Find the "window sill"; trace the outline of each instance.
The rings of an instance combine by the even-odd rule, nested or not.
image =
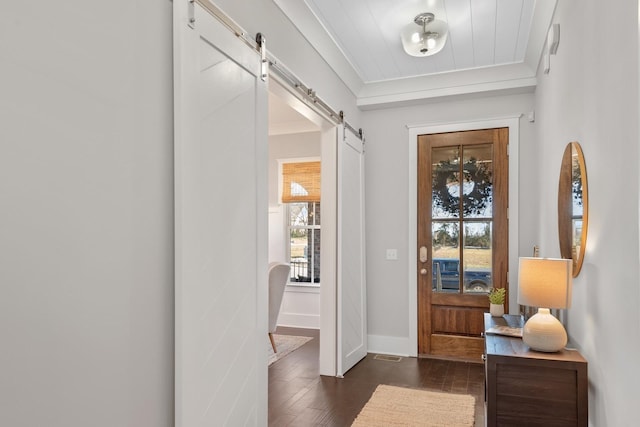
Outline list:
[[[320,289],[320,284],[318,283],[311,284],[302,282],[291,282],[286,284],[286,291],[304,293],[319,293]]]

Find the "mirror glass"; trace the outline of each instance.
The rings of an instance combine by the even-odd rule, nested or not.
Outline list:
[[[581,269],[584,256],[588,223],[588,186],[586,166],[580,143],[572,142],[566,146],[562,160],[559,183],[558,202],[558,217],[560,250],[562,258],[573,259],[573,277],[577,276]]]

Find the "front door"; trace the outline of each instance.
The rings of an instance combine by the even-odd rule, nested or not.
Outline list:
[[[508,198],[508,128],[423,135],[418,137],[418,310],[418,352],[422,355],[443,356],[478,361],[483,351],[483,313],[488,311],[489,302],[486,294],[491,287],[507,288],[508,258],[508,220],[507,216]]]

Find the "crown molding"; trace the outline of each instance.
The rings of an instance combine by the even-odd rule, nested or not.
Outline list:
[[[488,67],[387,81],[367,84],[360,93],[357,99],[357,104],[360,109],[365,110],[411,105],[453,97],[471,97],[533,92],[537,82],[535,72],[523,63]]]

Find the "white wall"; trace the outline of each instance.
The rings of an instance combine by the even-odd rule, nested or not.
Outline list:
[[[0,83],[0,201],[0,371],[0,426],[169,426],[173,424],[173,235],[171,2],[146,0],[134,2],[121,0],[109,2],[4,2],[0,16],[0,55],[3,59]]]
[[[320,158],[321,154],[320,145],[320,132],[301,133],[273,136],[269,136],[269,262],[279,261],[288,262],[286,255],[286,245],[285,212],[284,205],[279,203],[278,186],[278,159],[307,158],[313,157]],[[285,326],[316,329],[320,327],[320,295],[318,287],[287,285],[283,299],[278,325]]]
[[[433,124],[456,122],[471,122],[523,113],[520,123],[520,179],[519,222],[526,225],[521,228],[519,251],[528,254],[535,243],[536,234],[535,215],[531,212],[535,202],[527,195],[537,194],[535,180],[522,180],[523,176],[534,176],[537,148],[533,135],[534,125],[527,120],[528,113],[534,109],[533,93],[507,96],[456,100],[409,107],[363,112],[366,144],[367,279],[368,289],[368,332],[372,351],[400,354],[406,354],[406,344],[409,337],[409,327],[408,262],[408,214],[409,196],[408,192],[409,132],[406,125]],[[398,260],[386,260],[386,249],[398,249]]]
[[[578,348],[589,362],[589,398],[590,424],[597,427],[637,425],[637,416],[633,410],[638,404],[637,385],[640,381],[640,369],[637,356],[640,352],[640,311],[638,210],[639,196],[638,148],[639,144],[638,119],[638,2],[611,2],[603,9],[602,2],[567,0],[558,3],[554,21],[560,24],[560,43],[557,55],[551,57],[550,75],[538,73],[539,85],[536,92],[537,130],[542,160],[535,175],[540,181],[537,211],[540,221],[541,256],[558,256],[556,197],[560,163],[565,145],[571,141],[579,141],[584,150],[589,184],[589,223],[585,262],[579,277],[574,280],[572,307],[568,311],[568,331],[571,343]],[[605,38],[592,30],[597,27],[607,29]]]

